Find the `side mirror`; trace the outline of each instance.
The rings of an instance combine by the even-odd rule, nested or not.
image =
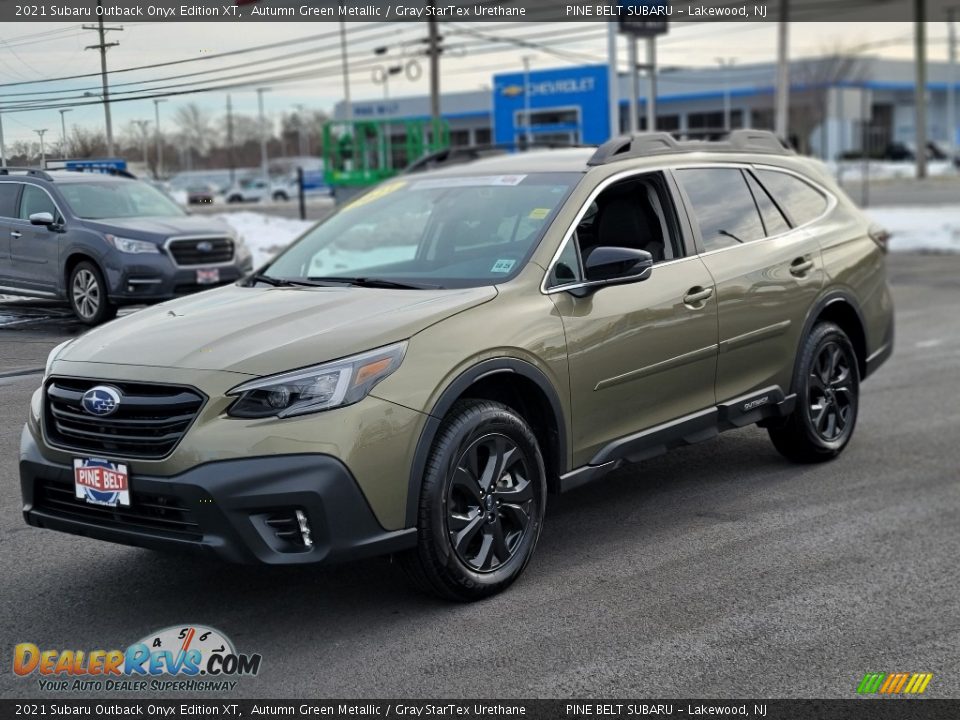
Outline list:
[[[56,223],[52,214],[48,212],[37,212],[29,215],[29,220],[32,225],[45,226],[50,227]]]
[[[650,277],[654,263],[652,255],[646,251],[632,248],[609,246],[601,246],[593,249],[588,255],[585,262],[585,278],[587,283],[602,285],[609,284],[622,284],[643,281]]]

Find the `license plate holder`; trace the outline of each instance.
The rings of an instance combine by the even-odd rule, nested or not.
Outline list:
[[[109,507],[130,506],[129,475],[127,465],[99,458],[73,458],[75,497],[93,505]]]
[[[220,268],[208,268],[206,269],[196,269],[196,281],[198,285],[206,285],[220,283]]]

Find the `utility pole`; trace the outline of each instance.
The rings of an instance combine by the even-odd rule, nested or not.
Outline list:
[[[40,164],[41,169],[44,169],[46,165],[46,161],[44,139],[44,135],[47,131],[47,129],[41,129],[33,131],[38,134],[40,141],[41,165]]]
[[[99,35],[99,44],[88,46],[84,49],[99,49],[101,61],[102,97],[104,106],[106,130],[107,150],[108,155],[113,156],[114,150],[107,71],[106,52],[109,47],[118,46],[119,42],[105,43],[105,33],[111,31],[122,31],[123,27],[105,27],[101,13],[97,25],[82,25],[84,30],[96,30]],[[102,0],[97,0],[98,14],[102,11]]]
[[[160,128],[159,104],[167,101],[164,99],[154,99],[155,111],[155,134],[156,156],[156,169],[155,173],[157,179],[163,176],[163,167],[162,138]]]
[[[778,24],[778,52],[775,94],[775,133],[781,140],[788,141],[789,125],[789,96],[790,88],[788,43],[789,37],[789,0],[780,0]]]
[[[617,35],[618,27],[616,21],[608,21],[607,26],[607,66],[609,129],[609,135],[611,139],[620,135],[619,90],[619,84],[617,68],[618,50],[617,45],[618,39]]]
[[[732,130],[731,105],[730,71],[736,61],[736,58],[715,58],[720,67],[723,74],[724,90],[724,131],[728,133]]]
[[[306,107],[302,104],[297,104],[295,107],[297,111],[298,154],[302,157],[309,155],[306,139],[306,123],[305,125]]]
[[[133,123],[139,127],[141,134],[143,159],[143,163],[145,167],[148,165],[148,137],[147,128],[150,123],[148,120],[134,120]]]
[[[656,44],[656,37],[654,36],[646,39],[647,49],[648,93],[647,104],[647,127],[648,131],[656,131],[657,127],[657,67]]]
[[[72,111],[72,109],[69,108],[65,109],[60,109],[59,112],[61,116],[61,156],[64,160],[68,156],[67,137],[65,123],[65,114]]]
[[[951,166],[956,162],[958,146],[957,141],[958,131],[956,109],[956,91],[957,75],[956,71],[957,59],[957,35],[955,23],[955,18],[958,7],[954,6],[947,9],[949,64],[947,83],[947,111],[948,153]]]
[[[268,176],[267,136],[266,118],[265,120],[263,94],[269,90],[269,88],[257,88],[259,114],[260,134],[261,156],[261,175],[265,180]]]
[[[440,112],[440,90],[439,57],[441,52],[438,25],[434,11],[436,4],[435,0],[428,0],[428,5],[431,13],[428,23],[428,51],[430,63],[430,85],[431,127],[431,146],[439,142],[441,117]]]
[[[0,113],[0,168],[5,168],[7,165],[5,148],[3,136],[2,113]]]
[[[345,120],[349,121],[352,120],[352,109],[349,80],[347,47],[345,21],[340,21],[340,39],[341,63],[345,109]]]
[[[231,95],[228,93],[226,97],[227,127],[227,143],[229,170],[230,185],[233,186],[235,179],[235,166],[234,143],[234,134]]]
[[[628,50],[628,57],[630,84],[629,105],[629,134],[640,131],[639,120],[639,90],[640,76],[638,64],[638,42],[636,37],[632,34],[627,36]]]
[[[914,4],[915,10],[915,74],[915,133],[916,155],[916,179],[923,179],[927,177],[927,118],[926,111],[927,93],[926,40],[925,19],[926,15],[925,0],[915,0]]]
[[[524,102],[524,125],[525,149],[529,149],[532,144],[530,95],[530,66],[531,56],[526,55],[522,58],[524,70],[523,90]]]

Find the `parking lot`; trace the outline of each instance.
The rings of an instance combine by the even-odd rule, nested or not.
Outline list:
[[[960,256],[892,255],[889,270],[897,307],[897,348],[892,360],[864,385],[858,432],[842,458],[827,465],[799,467],[784,462],[759,428],[748,429],[644,463],[550,501],[545,528],[530,568],[509,592],[476,605],[449,605],[415,593],[388,558],[331,568],[271,568],[228,566],[195,557],[176,557],[30,528],[21,521],[16,449],[30,394],[49,348],[81,330],[62,307],[0,302],[0,471],[5,480],[0,502],[0,618],[5,648],[24,641],[51,648],[123,648],[154,630],[181,623],[203,623],[224,631],[241,651],[263,654],[261,675],[240,683],[235,697],[690,697],[851,697],[865,672],[933,672],[926,696],[955,698],[960,692],[960,581],[958,577],[960,497]],[[0,696],[39,696],[36,681],[0,672]]]

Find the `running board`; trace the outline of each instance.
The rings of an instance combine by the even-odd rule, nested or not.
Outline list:
[[[560,477],[559,492],[565,492],[598,479],[625,463],[635,463],[658,456],[678,447],[695,444],[714,437],[724,431],[786,417],[793,411],[796,401],[795,395],[785,395],[779,386],[772,386],[725,402],[711,408],[618,439],[603,447],[587,464]]]

